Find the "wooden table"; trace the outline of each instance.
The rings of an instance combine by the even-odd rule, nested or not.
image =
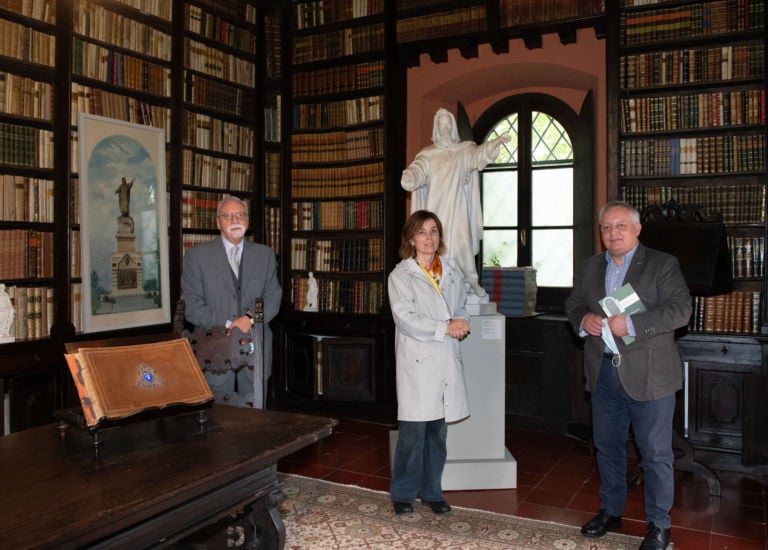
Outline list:
[[[282,548],[285,541],[284,528],[276,507],[282,499],[276,468],[277,460],[329,435],[337,420],[299,414],[216,405],[208,411],[208,422],[200,429],[196,414],[184,414],[112,428],[102,431],[102,444],[96,455],[89,432],[71,427],[63,439],[54,424],[0,437],[0,546],[7,548],[81,548],[85,546],[126,549],[167,546],[243,507],[253,515],[255,548]]]

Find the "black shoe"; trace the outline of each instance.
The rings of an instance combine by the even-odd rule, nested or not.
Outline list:
[[[400,515],[405,514],[412,514],[414,511],[412,504],[407,502],[393,502],[394,513]]]
[[[596,516],[581,528],[581,534],[590,538],[598,538],[604,536],[607,532],[618,529],[622,524],[621,516],[613,516],[608,514],[604,509],[600,509]]]
[[[647,533],[640,546],[640,550],[665,550],[669,545],[671,537],[671,529],[658,527],[654,523],[650,523],[648,527]]]
[[[421,502],[427,505],[431,508],[432,512],[436,514],[444,514],[451,511],[451,507],[448,503],[443,500],[439,501],[429,501],[422,499]]]

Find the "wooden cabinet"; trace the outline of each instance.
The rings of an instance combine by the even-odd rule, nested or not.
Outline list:
[[[700,455],[707,458],[706,462],[713,467],[728,467],[730,463],[749,465],[762,464],[768,461],[764,424],[768,410],[765,397],[760,391],[765,389],[768,376],[765,365],[766,341],[762,338],[689,334],[677,340],[686,365],[686,386],[683,397],[684,415],[680,432]]]
[[[582,357],[578,347],[578,341],[565,317],[553,315],[523,318],[507,317],[506,322],[505,399],[506,426],[512,427],[582,435],[591,422],[588,405],[584,398]]]
[[[307,315],[286,314],[282,316],[276,332],[276,341],[281,342],[280,368],[273,371],[273,384],[278,408],[307,411],[386,424],[394,423],[396,416],[394,377],[394,326],[391,320],[382,318],[361,320],[351,316],[321,314]]]

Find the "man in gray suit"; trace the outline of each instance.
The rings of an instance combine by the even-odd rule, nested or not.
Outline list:
[[[620,527],[627,496],[627,443],[630,425],[641,456],[647,532],[640,549],[665,549],[670,543],[670,510],[673,504],[674,484],[672,437],[675,394],[682,386],[682,360],[674,339],[674,329],[687,325],[692,311],[691,297],[676,257],[647,248],[637,241],[641,228],[638,211],[629,204],[617,201],[607,203],[600,211],[599,226],[606,252],[588,258],[575,277],[573,289],[566,302],[566,313],[574,328],[585,338],[584,367],[587,390],[591,393],[593,437],[600,477],[600,511],[581,531],[585,536],[595,538]],[[598,301],[630,283],[646,310],[629,315],[617,314],[607,316]]]
[[[253,323],[251,311],[257,299],[264,299],[264,362],[265,382],[271,374],[272,344],[272,334],[268,324],[278,313],[283,293],[277,278],[275,254],[271,248],[245,240],[249,217],[247,204],[239,198],[227,195],[218,203],[216,219],[222,237],[192,247],[185,253],[181,283],[182,297],[185,303],[185,319],[197,327],[208,329],[215,326],[224,326],[231,329],[236,328],[247,334]],[[225,394],[235,399],[234,404],[239,404],[234,393],[236,378],[240,397],[253,391],[252,372],[242,368],[236,375],[231,370],[223,373],[204,373],[213,393],[220,396]]]

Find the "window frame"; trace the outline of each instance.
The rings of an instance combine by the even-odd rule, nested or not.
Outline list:
[[[526,93],[509,96],[498,101],[486,109],[477,120],[472,129],[473,139],[478,143],[482,143],[500,120],[507,118],[514,112],[518,112],[518,184],[522,196],[530,197],[531,190],[532,166],[530,151],[531,134],[530,129],[533,111],[542,112],[557,120],[569,135],[573,149],[573,238],[574,248],[572,269],[575,274],[582,261],[591,254],[594,237],[593,209],[594,195],[594,125],[592,92],[585,97],[580,113],[576,113],[569,105],[556,97],[541,93]],[[564,302],[573,287],[539,287],[537,295],[537,311],[564,312]],[[532,209],[526,204],[518,203],[518,227],[531,231]],[[482,272],[482,250],[478,257],[478,273]]]

